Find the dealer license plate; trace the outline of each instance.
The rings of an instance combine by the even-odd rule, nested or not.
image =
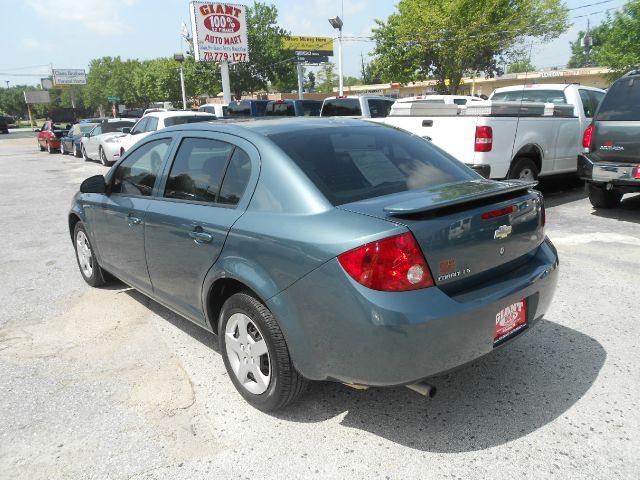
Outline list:
[[[526,298],[505,307],[496,314],[495,332],[494,343],[497,343],[514,334],[518,331],[526,327]]]

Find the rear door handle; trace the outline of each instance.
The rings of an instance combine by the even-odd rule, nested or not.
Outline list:
[[[203,232],[201,228],[200,228],[193,231],[189,232],[189,238],[190,236],[193,240],[194,238],[195,243],[202,244],[209,243],[213,240],[213,236],[212,235],[205,232]]]

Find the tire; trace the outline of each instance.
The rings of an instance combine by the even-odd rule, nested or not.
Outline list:
[[[38,141],[38,145],[41,152],[45,151],[45,147],[43,147]]]
[[[81,147],[81,153],[82,157],[85,161],[89,161],[91,159],[87,156],[86,152],[86,150],[83,144]]]
[[[73,156],[78,158],[82,157],[81,156],[80,150],[79,150],[77,145],[74,142],[73,147]]]
[[[51,154],[55,153],[55,151],[51,146],[50,142],[47,142],[47,144],[46,149],[49,154]]]
[[[99,265],[87,233],[82,223],[78,221],[75,226],[74,231],[74,246],[79,269],[82,276],[86,283],[93,287],[98,287],[106,284],[106,274]]]
[[[103,149],[102,147],[99,147],[99,155],[102,165],[106,166],[110,166],[112,164],[107,159]]]
[[[517,157],[513,161],[507,177],[509,179],[520,179],[524,180],[537,181],[539,172],[533,160],[526,157]]]
[[[264,412],[272,411],[282,408],[296,400],[304,391],[309,382],[294,369],[284,337],[273,315],[261,302],[249,294],[241,292],[233,295],[223,305],[219,325],[219,342],[226,369],[236,389],[252,406]]]
[[[60,147],[60,151],[61,155],[66,155],[68,152],[67,153],[64,147],[64,144],[61,140]]]
[[[619,206],[623,197],[623,193],[613,190],[607,190],[602,186],[590,183],[587,183],[588,194],[590,202],[594,208],[615,208]]]

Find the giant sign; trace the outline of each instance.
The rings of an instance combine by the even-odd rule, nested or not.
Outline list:
[[[53,69],[53,82],[54,86],[65,85],[82,85],[86,84],[86,74],[84,69]]]
[[[195,61],[226,62],[249,62],[246,17],[246,5],[198,2],[190,2],[190,9]]]

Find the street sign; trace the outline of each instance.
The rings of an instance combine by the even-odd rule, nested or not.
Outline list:
[[[53,69],[53,82],[54,86],[69,85],[82,85],[86,84],[86,74],[84,69]]]
[[[290,36],[282,38],[282,48],[285,50],[300,52],[305,52],[304,56],[323,56],[328,57],[333,56],[333,39],[329,37]]]
[[[46,104],[50,103],[50,95],[48,91],[24,91],[24,95],[25,101],[28,105],[31,104]]]
[[[120,97],[118,96],[108,96],[107,99],[110,102],[115,103],[120,101]]]
[[[191,2],[190,7],[194,52],[195,61],[216,62],[249,62],[249,52],[247,34],[246,14],[247,6],[241,5],[215,3]]]

